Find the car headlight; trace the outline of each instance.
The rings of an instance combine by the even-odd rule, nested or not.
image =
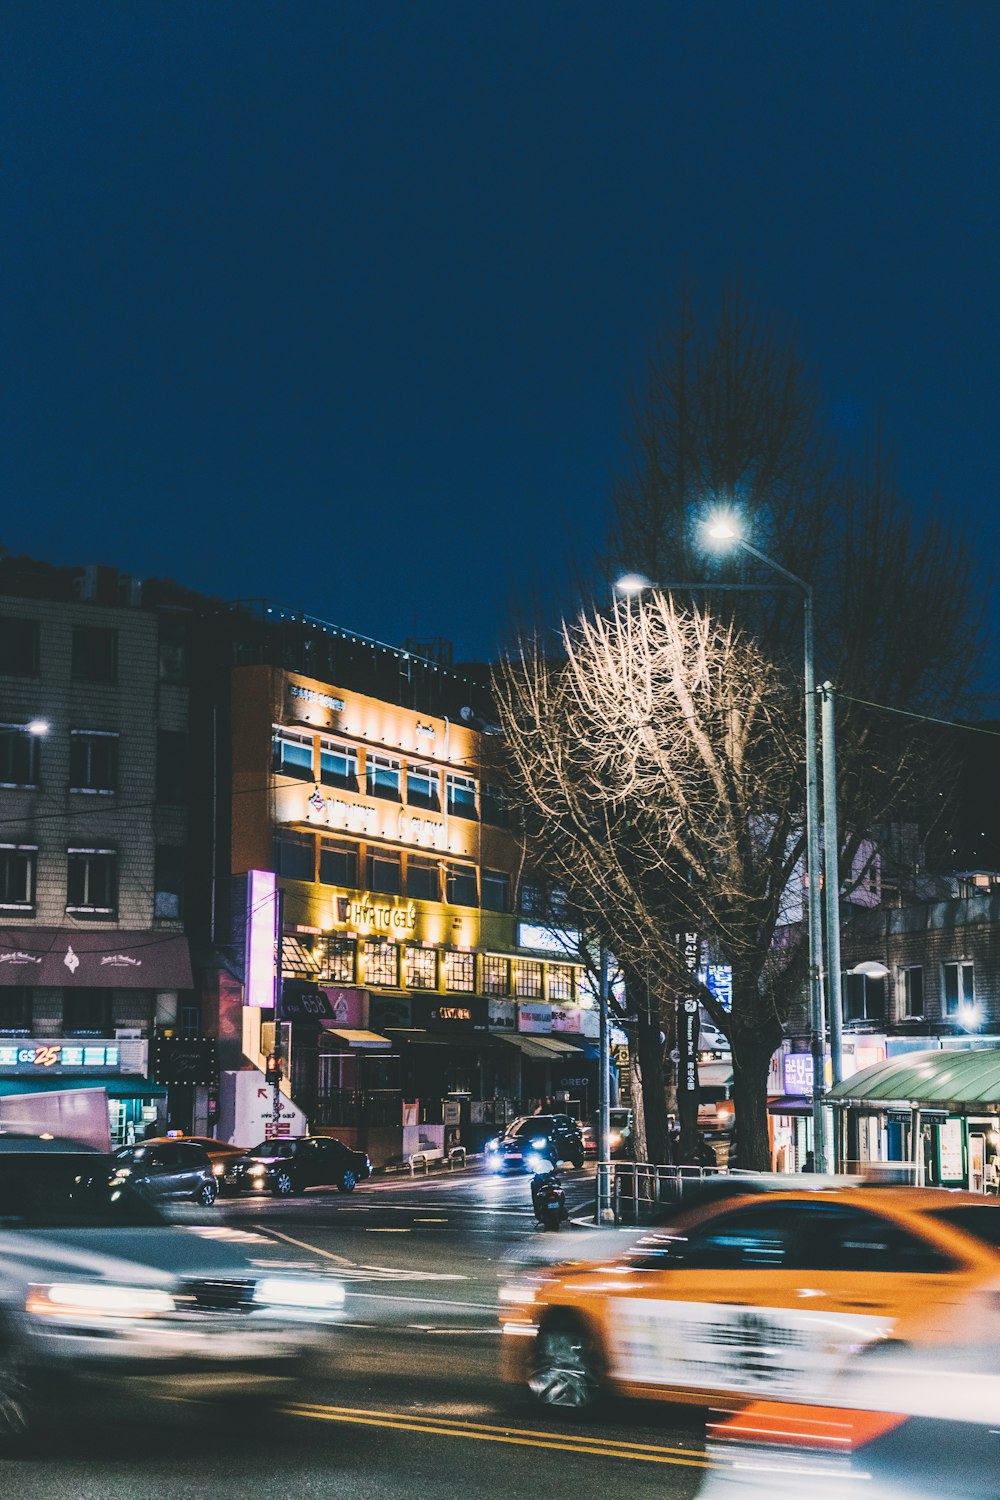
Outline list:
[[[214,1176],[219,1177],[224,1177],[226,1169],[224,1163],[220,1162],[217,1162],[213,1164],[211,1169]]]
[[[486,1151],[489,1153],[495,1153],[499,1148],[499,1144],[496,1139],[492,1139],[486,1142]]]
[[[540,1151],[546,1149],[548,1142],[546,1138],[541,1137],[531,1139],[530,1145],[533,1150]]]
[[[113,1174],[114,1179],[124,1179],[130,1177],[132,1174],[132,1168],[123,1167],[121,1168],[116,1168]]]
[[[546,1158],[542,1158],[536,1155],[532,1155],[527,1158],[526,1165],[530,1171],[537,1174],[550,1172],[552,1169],[552,1163]]]
[[[30,1286],[26,1302],[26,1311],[33,1314],[95,1318],[108,1317],[149,1317],[167,1314],[175,1310],[175,1299],[168,1293],[159,1289],[99,1283],[70,1282]]]
[[[345,1300],[345,1290],[343,1284],[334,1280],[321,1278],[265,1277],[256,1283],[253,1299],[255,1303],[272,1307],[323,1309],[327,1310],[343,1308]]]

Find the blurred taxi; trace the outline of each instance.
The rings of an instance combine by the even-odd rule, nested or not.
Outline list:
[[[666,1231],[650,1236],[626,1257],[608,1265],[559,1267],[501,1288],[502,1369],[505,1379],[526,1385],[540,1402],[560,1406],[587,1406],[603,1389],[634,1397],[728,1406],[754,1399],[817,1401],[847,1362],[868,1349],[906,1346],[969,1347],[1000,1342],[1000,1206],[975,1195],[930,1189],[853,1185],[818,1178],[807,1187],[741,1196],[734,1194],[678,1213]]]

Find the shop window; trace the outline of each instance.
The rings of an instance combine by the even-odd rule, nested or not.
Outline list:
[[[314,847],[312,838],[304,835],[286,834],[275,836],[273,847],[274,873],[288,879],[311,882],[314,878]]]
[[[410,855],[407,862],[406,893],[409,898],[433,901],[440,901],[440,874],[438,862]]]
[[[320,881],[324,884],[355,889],[358,883],[358,848],[354,844],[322,839],[320,850]]]
[[[886,988],[884,978],[861,974],[849,974],[844,977],[845,1018],[849,1022],[885,1022]]]
[[[401,864],[399,855],[383,850],[374,850],[366,856],[366,887],[368,891],[391,895],[399,895],[401,888]]]
[[[514,963],[515,979],[515,994],[518,998],[527,999],[542,999],[543,969],[541,962],[537,961],[519,959]]]
[[[116,851],[104,848],[70,848],[67,852],[67,912],[82,917],[104,919],[117,917],[118,856]]]
[[[962,1019],[965,1012],[971,1010],[975,1003],[974,967],[971,962],[950,962],[943,965],[944,1015],[949,1018]]]
[[[109,989],[83,987],[79,989],[63,989],[63,1034],[68,1037],[112,1036],[112,995]]]
[[[482,957],[482,987],[485,994],[496,996],[507,996],[510,992],[510,962],[507,958],[487,954]]]
[[[274,773],[304,780],[313,780],[313,737],[308,734],[290,730],[280,729],[275,731],[273,742],[272,769]]]
[[[508,826],[509,818],[506,801],[502,788],[484,782],[481,787],[480,798],[481,818],[484,823],[503,828]]]
[[[389,987],[398,987],[398,969],[399,951],[395,944],[383,939],[369,939],[364,942],[364,980],[365,984]]]
[[[553,1002],[571,1002],[574,998],[573,969],[568,965],[550,964],[548,968],[548,999]]]
[[[388,757],[367,753],[366,758],[366,783],[368,795],[389,800],[400,800],[400,787],[401,763],[397,760]]]
[[[477,818],[476,797],[476,783],[474,779],[453,773],[447,773],[447,808],[450,815],[473,820]]]
[[[0,987],[0,1036],[31,1036],[32,1020],[32,990],[26,986]]]
[[[353,938],[327,938],[325,960],[321,965],[321,977],[330,982],[346,985],[354,985],[356,976],[356,958],[357,944]]]
[[[39,647],[40,629],[38,620],[5,617],[0,619],[0,674],[7,676],[34,677],[39,676]]]
[[[443,956],[444,978],[444,989],[451,991],[469,993],[475,992],[475,955],[470,952],[445,952]]]
[[[482,872],[482,908],[497,912],[510,912],[510,877],[507,872],[485,869]]]
[[[0,848],[0,908],[33,914],[35,902],[37,846],[4,843]]]
[[[478,896],[476,870],[474,866],[450,864],[446,867],[447,881],[447,900],[449,904],[473,907],[478,904]]]
[[[407,987],[432,990],[437,988],[437,955],[435,949],[412,946],[407,946],[405,950],[405,974]]]
[[[117,630],[111,627],[86,625],[73,627],[72,638],[72,660],[71,671],[73,680],[100,683],[115,683],[117,679]]]
[[[183,731],[159,730],[157,736],[156,799],[158,803],[169,805],[183,805],[187,800],[187,736]]]
[[[903,1014],[905,1018],[922,1018],[924,1007],[924,983],[923,969],[920,965],[906,968],[901,971],[903,994]]]
[[[155,850],[154,867],[154,916],[159,919],[180,919],[183,915],[183,899],[185,868],[185,851],[182,846],[158,845]]]
[[[0,786],[37,787],[41,736],[32,734],[22,725],[0,725]]]
[[[434,768],[416,765],[408,765],[406,776],[406,798],[408,805],[422,809],[436,811],[440,810],[440,797],[439,774]]]
[[[320,779],[323,784],[354,792],[358,791],[358,751],[352,747],[333,741],[322,739],[320,745]]]
[[[104,794],[116,792],[118,783],[118,734],[100,731],[82,730],[70,730],[70,791]]]

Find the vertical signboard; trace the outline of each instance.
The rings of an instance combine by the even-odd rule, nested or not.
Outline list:
[[[689,996],[682,999],[678,997],[676,1008],[677,1097],[680,1132],[679,1150],[682,1163],[696,1162],[699,1144],[697,1127],[699,1098],[697,1061],[699,1028],[699,1002],[695,997]],[[699,969],[700,945],[697,934],[683,933],[678,936],[684,956],[685,966],[694,977]]]
[[[277,894],[275,874],[269,871],[250,870],[247,877],[247,897],[244,984],[244,1005],[258,1007],[273,1007],[275,1002],[277,930]]]

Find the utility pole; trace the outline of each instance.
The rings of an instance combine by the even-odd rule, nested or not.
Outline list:
[[[832,1080],[834,1085],[842,1080],[842,1018],[839,877],[839,841],[836,794],[835,691],[831,683],[827,681],[821,685],[823,792],[827,992],[831,1042]]]
[[[603,941],[600,946],[599,1029],[598,1154],[596,1217],[599,1224],[611,1222],[614,1216],[610,1198],[610,1085],[609,1018],[609,976],[610,954],[607,946]]]
[[[284,891],[279,887],[275,896],[275,978],[274,1001],[274,1042],[271,1056],[268,1060],[268,1069],[271,1075],[273,1093],[272,1100],[272,1130],[274,1139],[278,1139],[281,1110],[282,1047],[281,1024],[283,975],[282,971]]]

